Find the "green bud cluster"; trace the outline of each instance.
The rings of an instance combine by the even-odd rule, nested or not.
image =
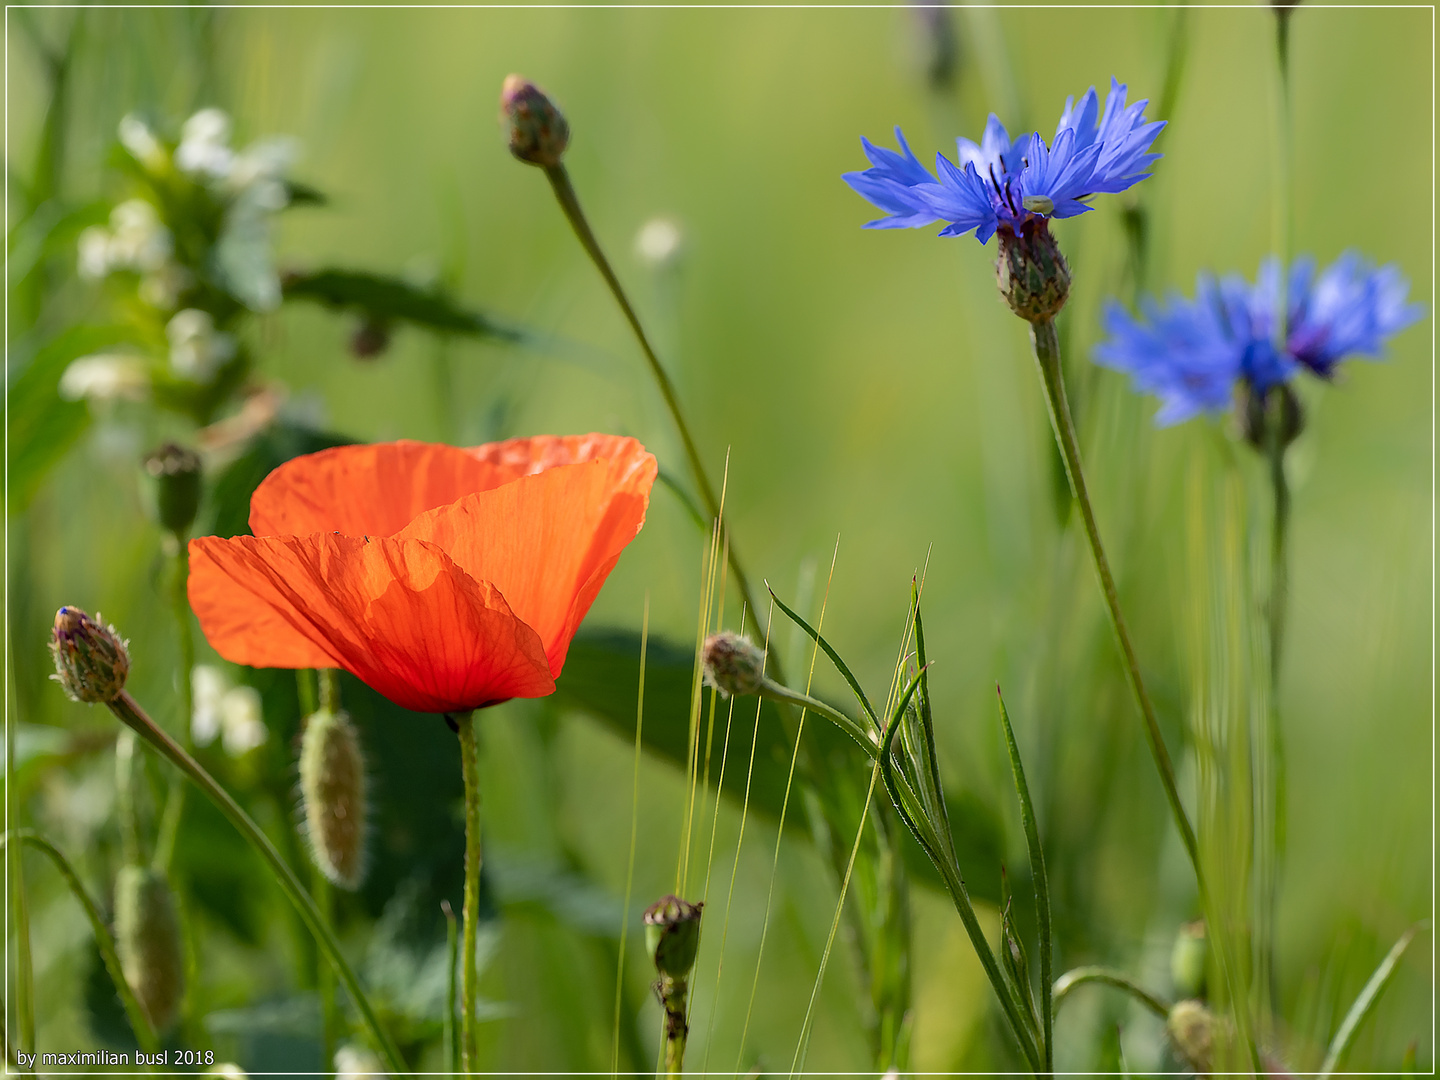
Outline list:
[[[167,1031],[177,1019],[185,988],[183,945],[176,900],[164,874],[148,866],[125,865],[116,878],[115,913],[116,946],[124,976],[157,1032]]]
[[[130,660],[126,644],[114,628],[105,626],[98,614],[93,621],[82,609],[65,605],[57,611],[50,646],[56,669],[55,678],[72,700],[88,703],[105,703],[113,700],[123,691],[130,668]]]
[[[510,74],[503,83],[501,98],[501,120],[507,130],[510,151],[517,159],[546,168],[558,167],[568,145],[569,129],[567,120],[546,94],[534,84],[518,75]]]
[[[145,457],[143,464],[145,472],[151,481],[150,492],[156,518],[163,527],[178,536],[183,536],[195,519],[201,496],[201,460],[194,451],[174,443],[166,443]]]
[[[998,230],[999,252],[996,266],[997,284],[1008,305],[1014,313],[1032,323],[1050,320],[1062,309],[1068,298],[1071,280],[1070,269],[1044,218],[1033,218],[1025,222],[1019,236],[1006,226]]]
[[[705,682],[728,696],[742,696],[757,693],[764,679],[765,653],[742,635],[731,631],[722,631],[707,637],[702,649]]]
[[[299,769],[306,829],[313,860],[327,879],[343,889],[354,890],[362,883],[366,868],[366,779],[365,762],[357,731],[346,712],[321,709],[307,719],[302,740]]]

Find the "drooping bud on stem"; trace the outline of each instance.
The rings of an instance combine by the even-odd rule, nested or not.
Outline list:
[[[148,866],[127,865],[121,868],[116,879],[115,915],[116,947],[124,976],[157,1032],[162,1033],[169,1029],[177,1018],[185,987],[183,946],[175,897],[164,875]]]
[[[1005,225],[998,230],[999,254],[996,265],[997,283],[1004,299],[1014,313],[1033,324],[1050,320],[1062,309],[1068,297],[1071,279],[1070,268],[1048,228],[1048,219],[1032,217],[1025,221],[1018,236]]]
[[[353,891],[362,883],[366,867],[366,786],[365,763],[357,732],[346,712],[323,709],[309,716],[302,739],[300,774],[307,835],[314,862],[329,881],[342,888]]]
[[[50,645],[56,668],[55,678],[72,700],[88,703],[106,703],[115,699],[123,690],[131,666],[126,645],[113,626],[106,627],[98,614],[93,621],[82,609],[66,606],[57,611]]]
[[[728,696],[743,696],[756,693],[760,688],[764,679],[765,652],[742,635],[731,631],[722,631],[708,637],[703,644],[703,662],[705,682]]]
[[[143,464],[145,472],[149,478],[155,517],[164,528],[178,536],[183,536],[195,519],[201,495],[201,461],[196,453],[175,443],[166,443],[145,457]]]
[[[698,950],[703,903],[691,903],[672,895],[666,895],[644,912],[647,948],[651,954],[659,977],[653,988],[665,1012],[665,1075],[681,1075],[688,1029],[687,1019],[688,981]]]
[[[558,166],[568,145],[569,129],[564,116],[545,93],[533,83],[516,74],[510,74],[503,83],[501,98],[501,119],[507,130],[510,150],[517,159],[547,168]]]

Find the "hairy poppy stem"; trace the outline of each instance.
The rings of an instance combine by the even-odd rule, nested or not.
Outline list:
[[[122,691],[107,705],[117,717],[192,780],[214,803],[264,859],[282,890],[295,907],[351,996],[385,1063],[387,1070],[396,1075],[406,1073],[404,1061],[364,993],[357,977],[315,904],[294,873],[259,827],[219,783],[169,735],[152,720],[127,692]]]
[[[587,220],[564,165],[559,163],[543,167],[545,174],[565,215],[577,237],[609,288],[639,344],[680,436],[692,475],[705,509],[712,520],[721,520],[721,507],[714,488],[709,479],[679,401],[677,391],[655,352],[636,313]],[[728,546],[728,563],[745,604],[745,610],[759,634],[763,632],[749,584],[732,539]],[[784,682],[777,657],[771,657],[770,667],[777,680]]]
[[[480,872],[482,862],[480,820],[481,797],[479,787],[477,749],[472,712],[452,714],[458,729],[465,794],[465,867],[462,921],[461,968],[461,1038],[460,1043],[461,1073],[472,1076],[477,1068],[477,1040],[476,1023],[477,979],[476,962]]]

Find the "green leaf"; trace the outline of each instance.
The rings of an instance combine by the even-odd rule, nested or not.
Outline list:
[[[878,716],[857,680],[831,645],[812,627],[800,616],[781,601],[766,584],[772,598],[783,613],[817,643],[848,683],[862,707],[879,730],[881,725]]]
[[[438,332],[515,341],[523,340],[520,331],[500,325],[484,314],[461,307],[441,292],[419,288],[400,279],[369,272],[331,268],[311,272],[286,275],[283,284],[284,300],[311,300],[333,309],[356,311],[381,323],[403,321]]]
[[[1353,1003],[1332,1040],[1319,1074],[1319,1078],[1328,1078],[1338,1067],[1354,1040],[1359,1028],[1374,1010],[1381,996],[1398,971],[1400,961],[1414,939],[1429,924],[1427,920],[1414,924],[1404,932],[1381,962]]]

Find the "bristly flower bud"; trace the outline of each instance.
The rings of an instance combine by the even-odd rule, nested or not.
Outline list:
[[[998,286],[1008,305],[1014,313],[1032,323],[1049,321],[1062,309],[1068,297],[1071,280],[1070,268],[1048,228],[1048,219],[1032,217],[1022,225],[1018,236],[1007,225],[998,229],[999,251],[996,268]]]
[[[88,703],[105,703],[113,700],[123,691],[130,667],[127,645],[119,636],[114,627],[104,625],[99,614],[93,620],[80,608],[65,606],[57,610],[50,647],[56,668],[55,678],[72,700]]]
[[[1171,959],[1171,974],[1176,993],[1180,998],[1203,998],[1205,990],[1208,949],[1206,926],[1204,919],[1182,925],[1172,948]]]
[[[1211,1066],[1215,1037],[1215,1017],[1204,1004],[1196,1000],[1181,1000],[1171,1008],[1166,1023],[1167,1034],[1179,1055],[1200,1075],[1208,1074]]]
[[[366,783],[365,764],[357,730],[345,712],[323,709],[311,715],[306,722],[300,757],[300,779],[307,834],[314,862],[328,880],[342,888],[353,891],[362,883],[366,868]]]
[[[1244,440],[1261,453],[1268,452],[1273,440],[1281,451],[1287,448],[1304,429],[1304,409],[1293,389],[1287,382],[1272,386],[1261,392],[1257,391],[1249,379],[1243,379],[1236,383],[1236,420]]]
[[[163,527],[178,536],[183,536],[195,519],[201,496],[201,460],[195,452],[172,442],[164,444],[145,457],[143,464],[146,473],[153,482],[154,509],[156,518]]]
[[[168,1030],[177,1018],[185,987],[183,945],[177,908],[173,892],[163,874],[149,867],[128,865],[121,868],[116,879],[115,916],[116,946],[124,976],[158,1033]]]
[[[658,973],[663,977],[682,980],[688,976],[695,963],[698,947],[703,903],[691,903],[672,895],[666,895],[644,912],[647,949],[651,953]]]
[[[504,81],[501,97],[501,121],[507,127],[510,152],[520,160],[546,168],[558,166],[568,145],[569,135],[568,124],[563,115],[546,94],[531,82],[516,74],[511,74]]]
[[[765,653],[742,635],[731,631],[722,631],[707,637],[703,647],[704,682],[728,696],[743,696],[757,693],[764,679]]]

